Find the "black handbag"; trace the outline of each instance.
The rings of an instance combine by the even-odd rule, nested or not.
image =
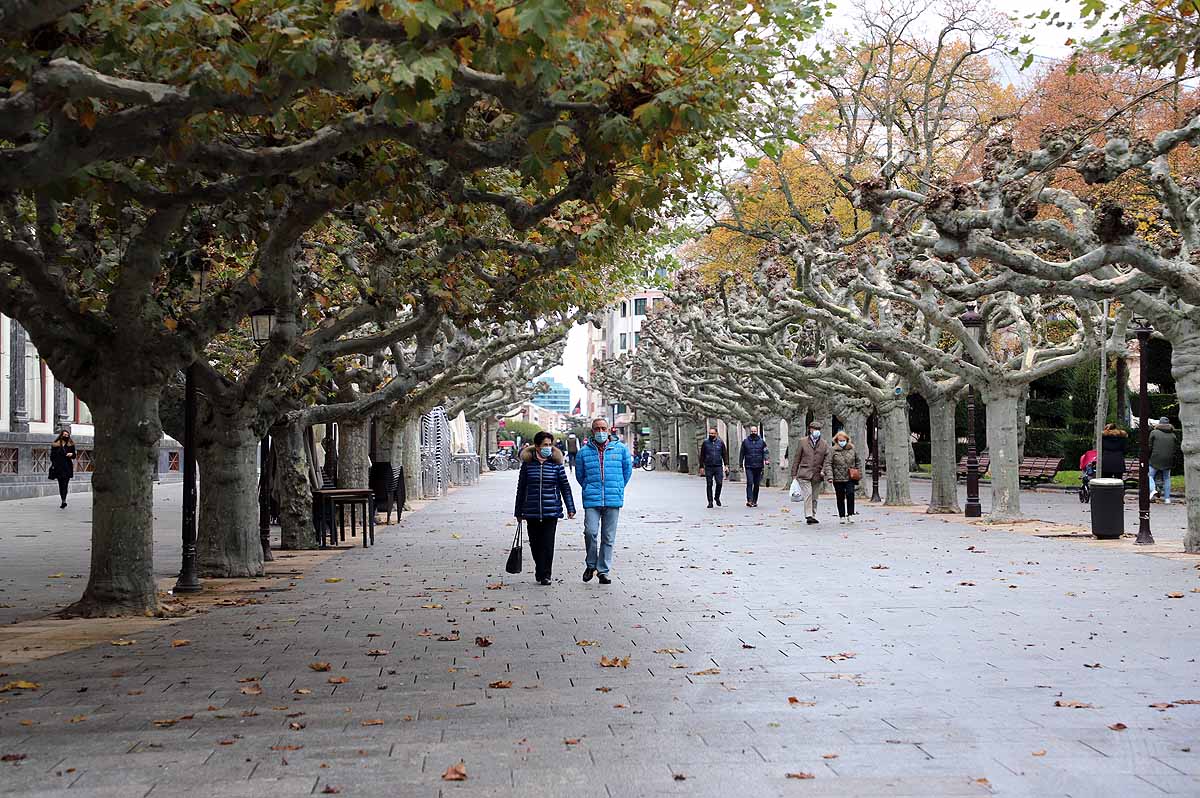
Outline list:
[[[53,480],[57,479],[57,469],[55,465],[50,465],[48,472],[48,479]]]
[[[524,525],[524,521],[519,518],[517,528],[505,568],[506,572],[510,574],[519,574],[522,570],[522,563],[523,547],[522,538]]]

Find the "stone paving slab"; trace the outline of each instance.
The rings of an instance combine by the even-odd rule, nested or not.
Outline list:
[[[322,794],[414,796],[797,796],[1148,796],[1200,794],[1200,705],[1176,702],[1200,699],[1194,635],[1200,616],[1200,559],[1171,559],[866,505],[858,524],[806,526],[777,490],[764,493],[761,508],[704,509],[703,481],[677,475],[637,473],[620,526],[613,585],[581,584],[582,538],[578,520],[561,525],[553,587],[502,572],[512,521],[504,516],[516,478],[488,474],[480,485],[429,505],[380,535],[375,549],[350,551],[319,564],[286,593],[168,625],[139,629],[130,647],[99,646],[13,667],[0,680],[30,679],[41,689],[0,693],[0,754],[25,754],[26,760],[0,764],[0,793],[26,796],[195,794],[269,796]],[[1080,522],[1075,498],[1037,494],[1028,504],[1059,524]],[[442,781],[443,771],[465,760],[467,781]],[[628,667],[601,667],[600,657],[630,658]],[[24,564],[27,582],[46,567]]]

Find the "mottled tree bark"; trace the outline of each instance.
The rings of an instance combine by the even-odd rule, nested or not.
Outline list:
[[[405,424],[402,438],[403,466],[405,470],[406,495],[407,501],[423,498],[421,472],[420,435],[420,419],[411,419]],[[405,509],[410,509],[407,505]]]
[[[276,455],[276,469],[275,480],[279,488],[279,519],[281,527],[281,548],[288,550],[312,549],[317,547],[318,543],[312,517],[312,495],[310,477],[310,465],[304,439],[305,429],[300,423],[276,426],[272,431]]]
[[[1187,528],[1183,542],[1185,552],[1200,553],[1200,329],[1200,325],[1185,322],[1179,325],[1182,330],[1173,338],[1172,373],[1175,379],[1182,433],[1187,520]]]
[[[944,396],[928,397],[931,437],[931,496],[928,509],[929,513],[957,514],[962,511],[958,503],[956,434],[955,425],[955,402]]]
[[[253,430],[237,423],[236,419],[205,413],[198,422],[196,432],[199,473],[199,508],[197,535],[197,560],[200,576],[214,578],[260,577],[264,572],[262,547],[259,526],[259,501],[257,479],[257,456],[260,440]]]
[[[881,432],[886,441],[885,461],[887,470],[885,504],[889,506],[904,506],[912,504],[909,453],[909,441],[910,428],[907,410],[907,402],[902,399],[889,401],[880,408]]]
[[[338,488],[362,488],[368,485],[370,464],[369,451],[369,434],[370,426],[369,419],[360,419],[346,420],[339,423],[338,480]]]
[[[159,608],[153,570],[153,475],[157,446],[162,434],[158,416],[158,399],[162,387],[136,385],[116,374],[102,380],[84,398],[107,397],[106,401],[89,401],[95,426],[95,469],[91,482],[93,496],[91,570],[83,596],[64,611],[64,616],[101,617],[156,613]]]
[[[1018,423],[1019,389],[1012,386],[1001,385],[985,387],[983,397],[986,404],[986,421],[992,491],[992,506],[990,521],[1003,521],[1021,518],[1018,447]]]
[[[869,480],[869,472],[868,465],[870,457],[867,435],[867,415],[861,411],[846,409],[839,414],[845,429],[861,459],[863,479],[860,479],[856,487],[856,496],[863,497],[868,496],[867,487]]]
[[[765,468],[764,475],[764,487],[787,487],[788,483],[786,465],[784,458],[784,445],[782,437],[782,426],[780,417],[769,417],[763,421],[761,433],[767,446],[770,465]]]

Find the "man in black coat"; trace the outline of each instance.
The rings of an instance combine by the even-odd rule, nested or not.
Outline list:
[[[721,506],[721,494],[724,478],[728,472],[728,451],[725,442],[718,437],[718,433],[716,427],[710,427],[708,431],[708,437],[702,444],[700,450],[700,465],[705,477],[708,502],[708,508],[713,508],[714,498],[717,506]]]
[[[743,441],[741,446],[739,464],[746,474],[747,507],[756,507],[764,469],[769,463],[769,451],[764,439],[760,437],[757,425],[752,425],[749,429],[749,434]]]

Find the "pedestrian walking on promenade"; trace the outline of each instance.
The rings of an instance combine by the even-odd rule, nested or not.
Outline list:
[[[749,429],[749,433],[740,446],[739,467],[744,471],[746,478],[746,506],[756,508],[764,469],[769,463],[769,450],[765,441],[760,437],[758,427],[753,425]]]
[[[1149,475],[1152,490],[1151,501],[1161,494],[1164,504],[1170,504],[1171,488],[1171,473],[1178,447],[1178,443],[1173,426],[1167,416],[1160,418],[1157,425],[1150,433]]]
[[[67,497],[70,481],[73,477],[73,466],[76,456],[76,448],[68,429],[63,428],[50,447],[50,477],[58,481],[61,500],[60,508],[67,508]]]
[[[827,481],[832,481],[832,452],[828,442],[821,438],[822,424],[814,420],[808,427],[809,435],[797,445],[792,459],[791,478],[799,483],[807,524],[817,524],[816,512],[818,497]]]
[[[1105,425],[1102,435],[1102,447],[1100,468],[1102,477],[1120,479],[1124,478],[1127,440],[1127,432],[1110,423]]]
[[[708,438],[701,444],[700,455],[700,466],[706,481],[706,489],[708,502],[707,506],[711,509],[714,505],[714,497],[717,507],[721,506],[721,495],[724,479],[728,472],[728,451],[725,442],[718,437],[718,431],[714,426],[708,429]]]
[[[841,430],[834,437],[834,443],[831,456],[831,470],[839,519],[839,523],[854,523],[855,509],[855,490],[858,482],[861,478],[861,459],[847,433]]]
[[[568,435],[567,442],[567,448],[568,464],[570,468],[574,468],[580,444],[578,439],[574,433]]]
[[[620,510],[624,503],[624,490],[633,473],[631,454],[622,443],[610,437],[608,421],[601,417],[592,421],[592,438],[580,449],[575,466],[576,478],[581,487],[585,519],[584,529],[586,554],[583,582],[589,582],[597,573],[600,584],[608,585],[611,580],[609,576]]]
[[[574,519],[576,510],[564,463],[565,457],[559,448],[554,445],[554,435],[541,430],[534,437],[532,446],[525,447],[520,454],[521,468],[518,480],[515,503],[515,517],[526,522],[530,548],[535,564],[535,578],[542,586],[551,584],[556,529],[558,520],[562,518],[564,501],[568,518]]]

